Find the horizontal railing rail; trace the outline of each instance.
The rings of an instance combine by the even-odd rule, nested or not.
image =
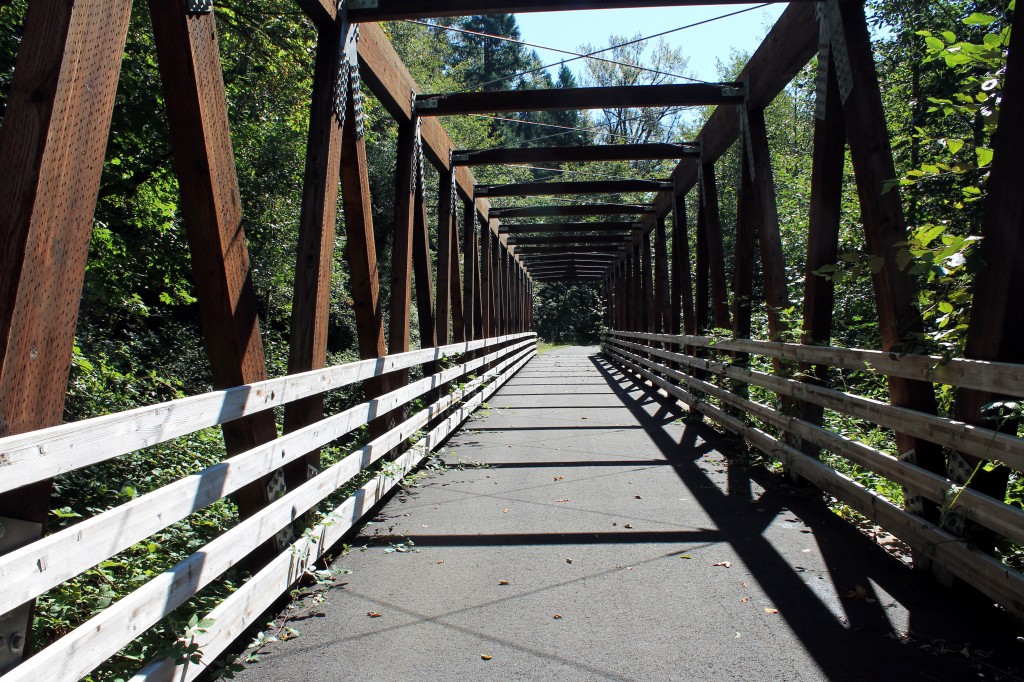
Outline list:
[[[1024,575],[938,526],[898,506],[805,452],[726,411],[726,406],[860,466],[982,526],[1015,543],[1024,545],[1024,510],[906,461],[772,406],[715,385],[701,377],[704,373],[772,391],[781,405],[785,398],[813,404],[878,426],[914,436],[984,460],[996,461],[1024,472],[1024,439],[844,392],[669,349],[698,348],[721,353],[742,352],[788,361],[862,370],[1015,396],[1021,394],[1024,366],[910,355],[901,356],[854,349],[828,348],[743,339],[734,340],[615,331],[605,334],[604,349],[607,356],[770,456],[777,457],[789,471],[803,477],[855,509],[1016,614],[1024,616]]]
[[[74,459],[74,433],[85,433],[91,439],[124,435],[99,461],[93,444],[85,447],[89,464],[135,451],[141,439],[151,445],[250,414],[373,377],[449,357],[466,355],[458,364],[278,438],[45,537],[0,558],[4,587],[0,594],[1,614],[76,576],[282,466],[446,385],[456,388],[224,532],[178,564],[144,583],[3,676],[2,680],[79,680],[271,539],[376,462],[416,437],[411,447],[283,551],[220,604],[208,618],[212,625],[197,636],[202,664],[192,663],[176,671],[172,661],[156,661],[139,674],[146,679],[193,679],[340,538],[477,408],[535,354],[536,334],[524,333],[389,356],[198,396],[0,440],[0,452],[19,453],[7,466],[27,467],[58,449],[67,471],[86,465]]]

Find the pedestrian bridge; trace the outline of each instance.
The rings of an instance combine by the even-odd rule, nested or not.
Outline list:
[[[791,2],[735,82],[422,94],[379,22],[467,14],[701,4],[690,0],[356,0],[298,0],[294,18],[316,27],[315,58],[286,373],[269,373],[250,265],[213,7],[210,2],[153,1],[149,11],[181,207],[213,391],[71,423],[61,423],[88,253],[131,9],[129,0],[30,0],[0,132],[0,671],[4,682],[114,678],[111,661],[141,680],[190,680],[218,670],[249,679],[729,679],[1020,679],[1013,663],[1024,605],[1024,511],[1007,501],[1007,487],[1024,473],[1024,441],[1018,435],[1024,362],[1015,297],[1024,279],[1018,161],[1024,154],[1024,51],[1010,49],[979,228],[986,267],[973,279],[964,351],[955,357],[930,352],[917,281],[900,257],[909,236],[862,2]],[[714,107],[697,138],[685,143],[457,149],[440,117],[572,109]],[[797,268],[784,257],[765,109],[816,55],[818,70],[805,260]],[[103,481],[110,468],[171,442],[223,436],[224,460],[80,516],[52,507],[54,481]],[[847,152],[851,160],[879,347],[835,348],[834,281],[818,274],[837,263]],[[600,347],[538,353],[533,307],[539,284],[580,281],[600,292],[605,332]],[[380,275],[362,106],[365,84],[398,129],[389,274]],[[479,184],[472,166],[671,160],[670,177]],[[342,228],[359,362],[327,364],[333,251]],[[91,571],[90,613],[46,639],[30,637],[35,605]],[[126,552],[155,554],[171,530],[191,541],[186,553],[122,582],[111,578]],[[731,147],[738,151],[735,224],[722,225],[716,166]],[[606,195],[575,205],[508,202],[519,197]],[[426,202],[424,163],[439,172],[436,206]],[[794,322],[790,286],[802,279],[802,319]],[[229,508],[219,523],[199,515]]]

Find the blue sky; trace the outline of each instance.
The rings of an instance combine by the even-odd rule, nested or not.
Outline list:
[[[517,14],[523,40],[575,52],[582,43],[605,47],[611,34],[631,39],[638,34],[646,36],[744,9],[755,5],[726,5],[710,7],[654,8]],[[726,60],[733,49],[752,53],[787,5],[773,4],[762,8],[669,35],[664,38],[671,45],[680,48],[689,59],[689,68],[693,75],[704,80],[717,80],[716,59]],[[556,62],[563,57],[555,53],[536,50],[545,64]],[[583,61],[579,60],[568,65],[578,74]]]

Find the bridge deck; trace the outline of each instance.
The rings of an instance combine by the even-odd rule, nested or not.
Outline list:
[[[586,348],[550,352],[531,361],[449,445],[448,470],[427,476],[421,485],[391,501],[336,566],[352,570],[320,605],[307,603],[289,611],[299,638],[265,647],[239,680],[383,679],[584,679],[963,680],[994,672],[979,650],[1013,651],[1010,632],[988,613],[965,613],[947,593],[912,577],[909,569],[808,495],[792,490],[764,472],[727,461],[718,448],[726,445],[707,427],[681,424],[677,413]]]

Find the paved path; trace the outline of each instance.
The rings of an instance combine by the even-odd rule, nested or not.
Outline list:
[[[290,623],[302,636],[263,649],[260,661],[238,676],[244,680],[859,680],[964,680],[997,678],[976,649],[1020,652],[1013,628],[992,620],[992,613],[965,613],[947,593],[916,580],[906,566],[829,511],[812,495],[793,491],[765,472],[726,461],[717,448],[724,445],[708,427],[682,424],[678,415],[586,347],[549,352],[531,361],[448,445],[449,470],[428,476],[420,486],[395,498],[354,542],[355,549],[336,564],[353,572],[318,605],[296,610],[311,616]]]

